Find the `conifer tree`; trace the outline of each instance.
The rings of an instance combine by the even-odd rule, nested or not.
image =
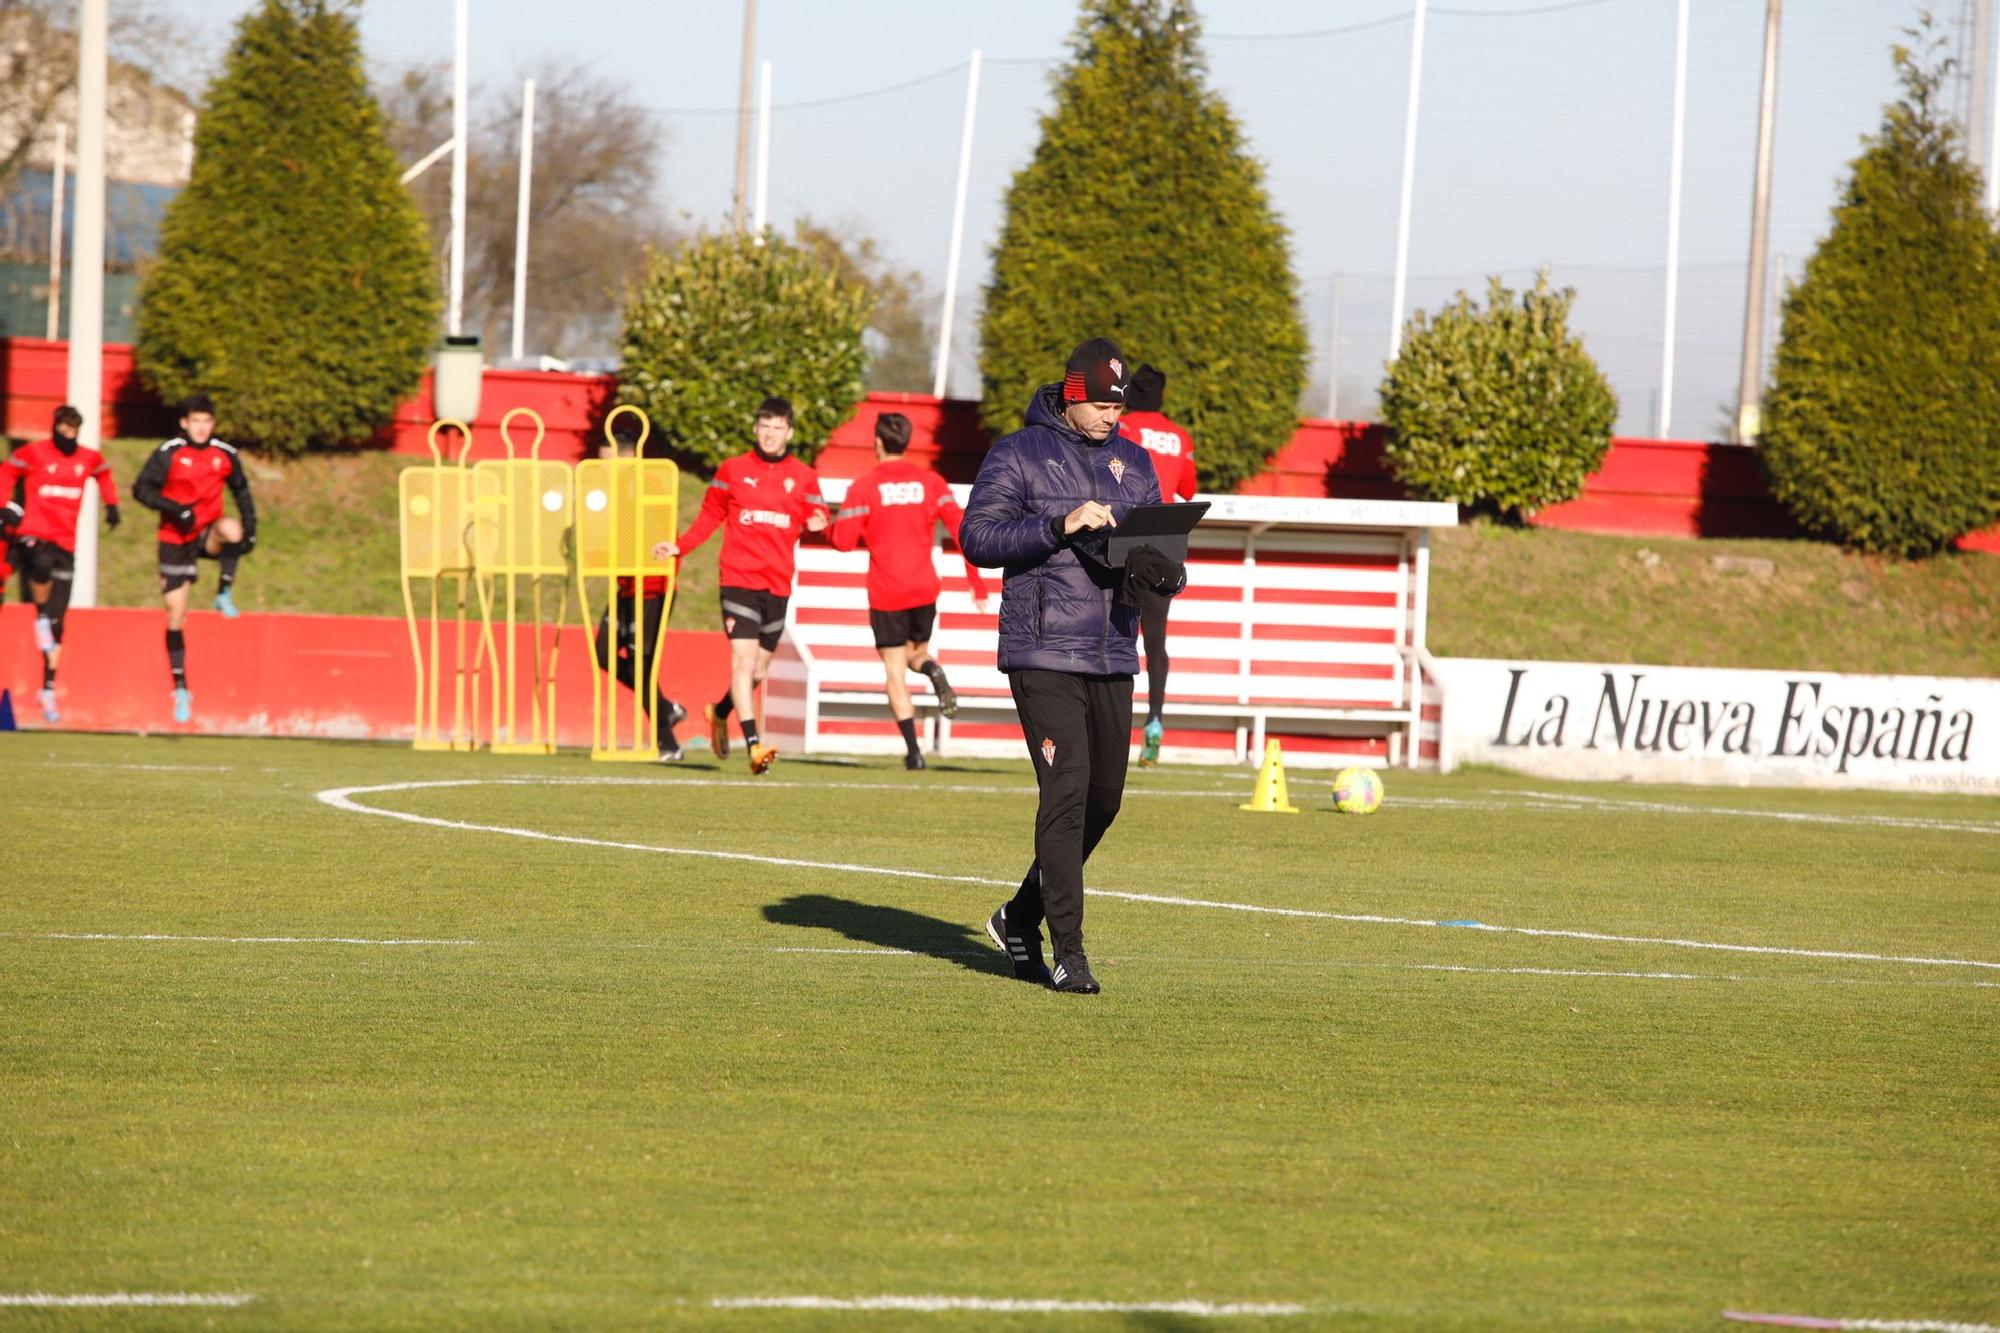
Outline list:
[[[1893,50],[1905,95],[1885,109],[1883,123],[1854,164],[1829,232],[1784,302],[1782,332],[1766,406],[1760,451],[1775,492],[1804,527],[1866,550],[1913,555],[1934,552],[2000,516],[2000,234],[1981,205],[1981,175],[1966,159],[1957,128],[1941,103],[1948,65],[1936,61],[1937,41]]]
[[[1034,158],[1012,178],[982,319],[983,420],[997,434],[1016,429],[1036,386],[1058,378],[1070,349],[1089,336],[1110,335],[1133,362],[1157,365],[1170,377],[1166,412],[1192,430],[1203,487],[1226,490],[1253,473],[1294,434],[1308,348],[1283,227],[1269,205],[1261,166],[1247,153],[1239,127],[1222,99],[1206,87],[1197,16],[1188,0],[1084,0],[1067,64],[1056,74],[1053,110],[1044,116]]]
[[[240,23],[197,126],[191,180],[165,211],[159,257],[141,287],[137,360],[146,379],[169,402],[196,390],[215,396],[221,434],[284,451],[367,438],[390,419],[397,403],[415,389],[437,332],[438,296],[420,216],[406,191],[367,83],[354,10],[339,0],[262,0]]]

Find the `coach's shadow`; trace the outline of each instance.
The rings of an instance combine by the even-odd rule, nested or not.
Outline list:
[[[976,928],[893,907],[815,894],[800,894],[762,908],[765,918],[775,924],[830,931],[858,944],[920,954],[988,975],[1011,975],[1011,965],[987,944]]]

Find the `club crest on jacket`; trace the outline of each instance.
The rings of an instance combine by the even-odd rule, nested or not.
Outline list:
[[[1122,485],[1123,476],[1126,470],[1126,465],[1122,459],[1114,457],[1107,464],[1115,482]]]

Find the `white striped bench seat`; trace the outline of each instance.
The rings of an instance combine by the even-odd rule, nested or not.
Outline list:
[[[1221,497],[1190,549],[1188,589],[1174,604],[1168,630],[1169,678],[1163,758],[1183,762],[1256,762],[1267,739],[1280,739],[1289,761],[1305,766],[1434,763],[1441,729],[1442,696],[1423,666],[1423,590],[1427,572],[1427,527],[1456,518],[1448,505]],[[818,541],[801,546],[788,632],[767,687],[766,726],[775,743],[794,753],[901,753],[865,608],[866,552],[842,553]],[[960,699],[956,718],[939,718],[928,680],[912,674],[908,682],[931,747],[946,756],[1012,757],[1026,753],[1006,679],[996,666],[999,575],[986,573],[994,595],[985,615],[975,608],[957,549],[940,547],[933,554],[943,585],[933,649]],[[1316,519],[1315,505],[1423,513],[1341,514],[1347,525]],[[1146,716],[1148,682],[1142,671],[1135,684],[1134,739]],[[1283,507],[1277,522],[1240,514],[1247,508]],[[828,492],[844,492],[844,482],[828,480]]]

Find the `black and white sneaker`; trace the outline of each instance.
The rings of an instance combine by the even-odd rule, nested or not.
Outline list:
[[[661,745],[658,753],[657,762],[663,764],[674,764],[681,763],[684,759],[684,750],[676,743],[669,742]]]
[[[907,752],[904,759],[904,766],[907,771],[922,771],[926,769],[927,765],[926,761],[920,752]]]
[[[1049,972],[1041,957],[1041,940],[1039,930],[1030,936],[1010,932],[1006,920],[1006,906],[1004,903],[986,922],[986,934],[1010,958],[1016,979],[1044,986],[1051,984]]]
[[[1100,993],[1101,988],[1091,972],[1086,958],[1080,951],[1058,956],[1048,984],[1051,989],[1061,993],[1094,995]]]

